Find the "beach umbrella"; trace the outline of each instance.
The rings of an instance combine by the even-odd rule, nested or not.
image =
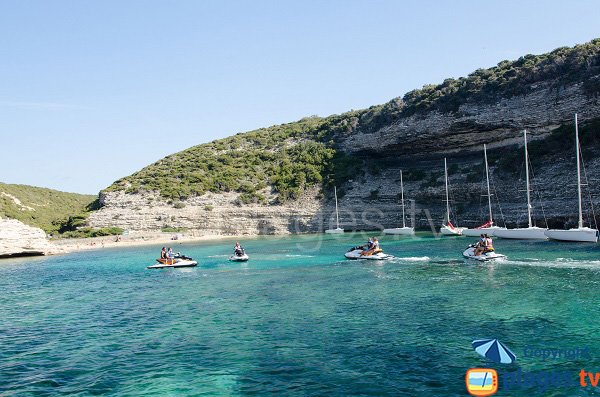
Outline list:
[[[507,347],[502,343],[496,339],[482,339],[478,340],[474,340],[472,343],[472,346],[478,354],[492,361],[497,363],[508,364],[513,363],[516,359],[515,354]]]

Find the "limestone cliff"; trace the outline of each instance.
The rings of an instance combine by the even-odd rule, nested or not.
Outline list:
[[[454,209],[461,225],[474,226],[485,220],[482,184],[482,144],[488,143],[495,205],[496,219],[509,225],[523,224],[525,211],[522,145],[522,130],[527,129],[533,143],[531,157],[535,174],[535,219],[542,225],[546,220],[554,227],[569,226],[574,221],[577,202],[573,116],[579,112],[587,175],[590,181],[584,196],[600,206],[593,178],[600,170],[600,39],[585,45],[537,56],[526,56],[514,62],[503,61],[495,68],[477,71],[467,77],[414,91],[383,105],[326,118],[314,118],[245,134],[197,147],[168,157],[131,176],[118,181],[101,195],[102,208],[88,219],[93,227],[115,226],[130,230],[155,230],[166,227],[181,227],[209,234],[263,234],[320,231],[334,225],[332,186],[337,184],[340,195],[341,223],[347,229],[375,229],[394,226],[400,222],[398,201],[400,169],[404,171],[406,198],[414,200],[414,222],[417,227],[439,226],[444,216],[443,158],[448,157]],[[305,146],[308,140],[322,146]],[[588,205],[585,213],[593,213]],[[297,167],[309,163],[309,168]]]
[[[55,254],[62,251],[47,240],[45,232],[41,229],[26,225],[18,220],[0,218],[0,258],[15,256],[27,256]]]

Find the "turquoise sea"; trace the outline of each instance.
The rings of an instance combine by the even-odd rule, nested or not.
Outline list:
[[[551,371],[567,371],[576,379],[580,370],[600,372],[600,253],[599,245],[496,240],[496,249],[509,256],[506,261],[489,264],[467,264],[460,256],[469,238],[436,238],[422,234],[409,238],[382,237],[382,247],[398,259],[382,262],[344,260],[343,253],[351,246],[363,242],[363,235],[268,237],[242,241],[252,259],[245,264],[227,262],[234,240],[177,245],[173,248],[196,258],[201,264],[193,269],[146,270],[159,254],[160,246],[101,250],[44,258],[0,260],[0,397],[15,396],[466,396],[465,371],[473,367],[496,368],[500,375],[498,396],[600,396],[600,386],[503,389],[504,373]],[[517,355],[517,363],[507,365],[490,363],[473,351],[470,343],[477,338],[498,338]],[[537,348],[590,349],[587,357],[551,359],[527,356],[526,346]]]

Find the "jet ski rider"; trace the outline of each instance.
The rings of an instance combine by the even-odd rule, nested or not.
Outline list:
[[[361,254],[361,256],[369,256],[382,251],[379,244],[378,239],[375,237],[371,238],[370,238],[368,243],[367,244],[367,248]]]
[[[474,254],[475,256],[479,256],[483,254],[483,253],[492,252],[494,251],[492,238],[489,235],[485,234],[481,234],[480,239],[476,245],[475,246],[475,250]]]
[[[244,249],[243,249],[238,241],[236,241],[234,248],[234,255],[237,256],[241,256],[245,254]]]

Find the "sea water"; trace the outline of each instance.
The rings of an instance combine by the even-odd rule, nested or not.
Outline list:
[[[600,251],[596,244],[496,240],[496,250],[508,256],[507,260],[486,264],[464,262],[461,255],[470,240],[459,237],[441,238],[420,234],[414,237],[381,237],[383,249],[397,258],[389,261],[349,261],[342,256],[349,247],[364,242],[365,235],[319,235],[257,238],[241,241],[251,258],[247,263],[229,262],[233,240],[173,245],[174,249],[198,259],[199,267],[186,269],[146,270],[159,254],[160,246],[98,250],[44,258],[26,258],[0,261],[0,396],[445,396],[466,396],[465,373],[471,367],[495,368],[500,373],[500,396],[576,396],[600,395],[600,387],[549,388],[543,391],[533,386],[508,392],[501,387],[504,372],[569,370],[575,378],[581,369],[600,373]],[[489,362],[472,350],[471,341],[480,338],[498,338],[518,356],[515,364],[506,365]],[[588,357],[552,359],[527,355],[526,347],[547,348],[589,348]]]

